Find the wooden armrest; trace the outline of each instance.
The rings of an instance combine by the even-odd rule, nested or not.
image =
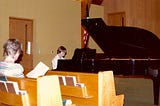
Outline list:
[[[124,94],[119,94],[121,95],[116,95],[112,102],[112,106],[123,106],[124,102]]]

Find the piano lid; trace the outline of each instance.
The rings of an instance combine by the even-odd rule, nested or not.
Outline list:
[[[91,18],[89,19],[82,19],[81,22],[82,25],[86,31],[88,31],[89,34],[93,39],[99,46],[108,57],[113,58],[111,57],[120,58],[160,58],[160,40],[156,35],[151,32],[144,29],[135,27],[117,26],[110,26],[106,25],[102,18]]]

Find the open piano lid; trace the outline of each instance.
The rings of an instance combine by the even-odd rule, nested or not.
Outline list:
[[[84,28],[103,51],[106,55],[107,56],[110,58],[114,57],[115,58],[160,58],[160,40],[156,35],[151,32],[141,28],[132,27],[120,26],[110,26],[106,25],[102,18],[91,18],[89,19],[83,19],[82,18],[81,23]]]

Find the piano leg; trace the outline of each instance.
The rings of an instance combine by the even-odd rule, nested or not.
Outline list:
[[[160,82],[160,77],[159,76],[157,77],[153,77],[152,81],[153,79],[153,86],[154,100],[154,105],[157,106],[158,106],[159,102],[159,96]]]

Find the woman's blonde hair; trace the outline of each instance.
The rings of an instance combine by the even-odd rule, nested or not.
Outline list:
[[[19,40],[15,39],[8,39],[3,46],[4,51],[3,52],[3,56],[15,55],[18,51],[20,54],[22,50],[21,47],[21,42],[20,44]]]

